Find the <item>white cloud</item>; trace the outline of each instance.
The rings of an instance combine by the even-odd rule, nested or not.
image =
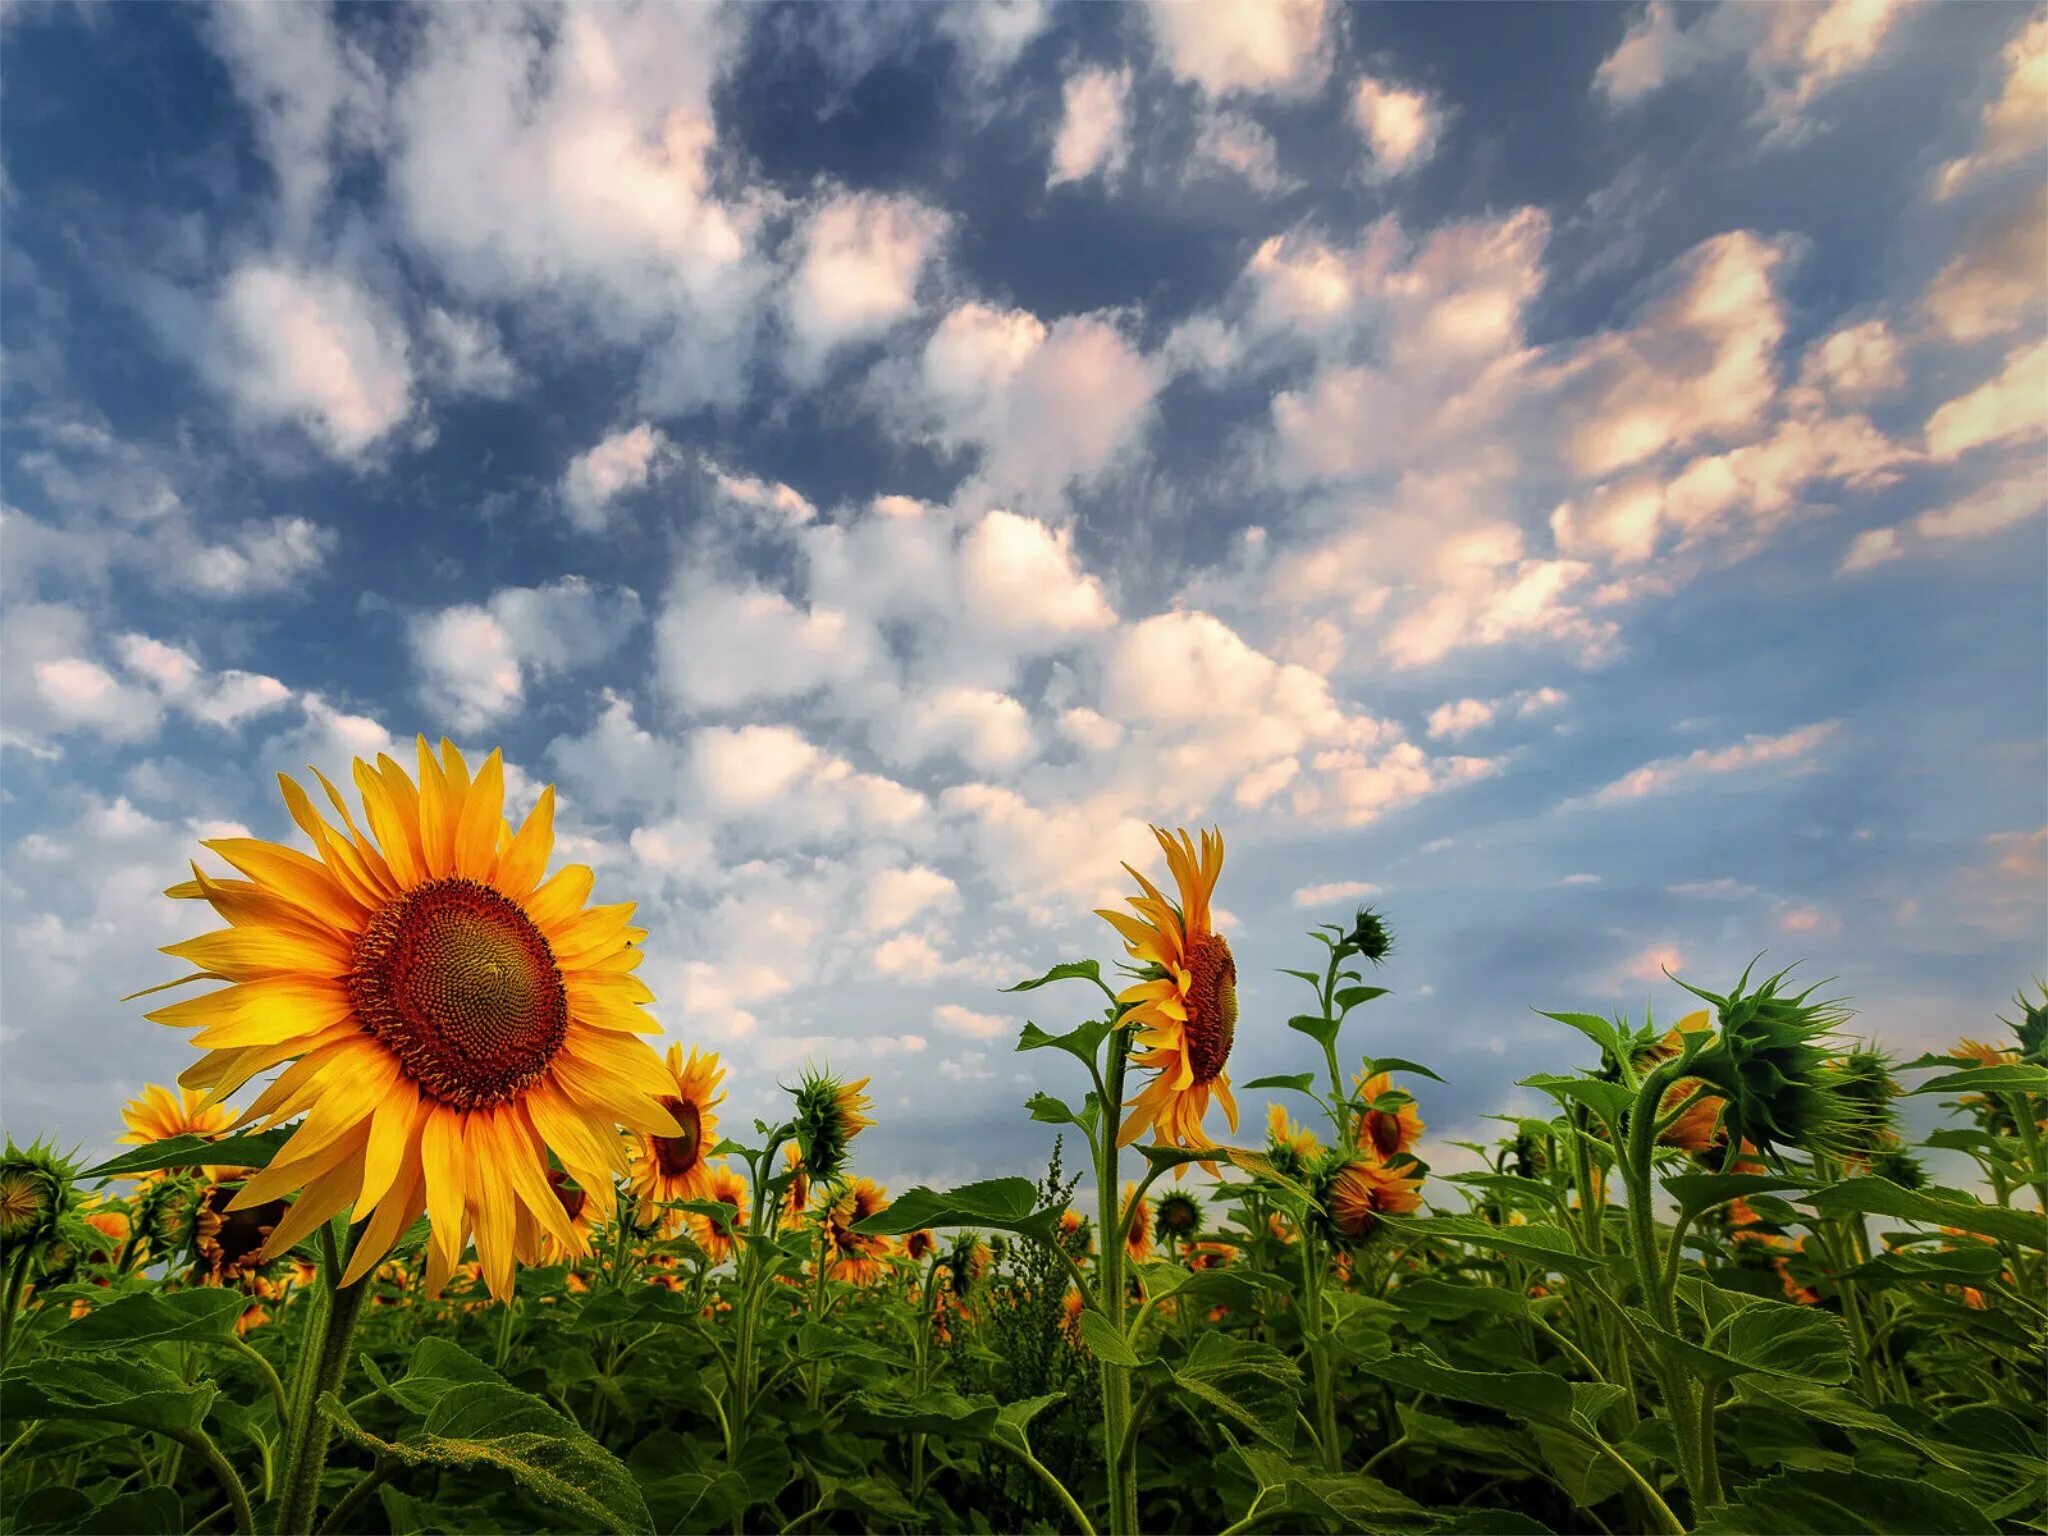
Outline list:
[[[785,305],[792,336],[792,366],[800,378],[812,378],[834,350],[879,336],[917,311],[917,283],[946,235],[946,216],[907,197],[841,192],[812,211],[798,237],[799,255]]]
[[[1924,431],[1929,454],[1937,460],[1948,461],[1988,444],[2031,439],[2048,432],[2048,341],[2039,341],[2008,353],[2000,373],[1971,392],[1943,404],[1930,415]]]
[[[645,421],[613,433],[572,459],[561,482],[560,493],[566,515],[574,527],[583,533],[601,533],[608,527],[615,501],[645,489],[671,471],[675,461],[672,445],[664,433]]]
[[[1599,791],[1593,802],[1599,804],[1615,804],[1666,792],[1698,777],[1737,772],[1761,765],[1800,762],[1810,757],[1837,729],[1837,721],[1815,723],[1775,736],[1754,733],[1738,743],[1719,749],[1698,749],[1687,755],[1650,761]]]
[[[876,731],[877,743],[894,762],[917,763],[950,751],[975,771],[987,773],[1013,769],[1037,754],[1037,743],[1028,712],[1012,696],[990,690],[949,686],[911,697],[893,727]]]
[[[2026,329],[2037,335],[2039,320],[2048,299],[2040,274],[2048,267],[2048,185],[2037,185],[2029,195],[2017,199],[1981,230],[1974,230],[1962,249],[1943,266],[1924,293],[1921,304],[1936,326],[1952,341],[1969,343]]]
[[[1429,717],[1428,728],[1430,736],[1456,738],[1493,723],[1496,707],[1492,702],[1471,698],[1466,698],[1439,706]]]
[[[953,40],[970,77],[977,83],[985,83],[1008,69],[1044,28],[1051,14],[1050,0],[975,0],[971,3],[946,5],[939,13],[938,29]]]
[[[1421,166],[1433,153],[1443,125],[1443,111],[1426,91],[1398,86],[1367,77],[1360,80],[1353,95],[1353,115],[1370,148],[1374,174],[1381,176],[1397,176]]]
[[[413,374],[403,325],[371,292],[340,272],[312,270],[270,260],[254,260],[235,268],[222,287],[198,361],[204,375],[252,422],[299,424],[331,457],[355,459],[406,421],[413,410]]]
[[[428,369],[442,385],[453,393],[501,400],[510,397],[522,382],[517,368],[507,354],[495,329],[480,317],[454,313],[436,305],[427,313],[423,338]]]
[[[1051,500],[1072,482],[1092,482],[1131,449],[1151,416],[1153,401],[1165,381],[1158,363],[1141,355],[1111,320],[1099,315],[1069,316],[1047,326],[1025,310],[1002,310],[972,301],[949,312],[926,344],[916,368],[913,400],[896,400],[892,407],[948,451],[971,447],[980,450],[977,480],[990,500],[1015,495]]]
[[[1272,196],[1299,184],[1280,167],[1278,146],[1271,133],[1247,113],[1206,105],[1199,117],[1193,157],[1198,165],[1219,169],[1237,176],[1261,194]]]
[[[191,585],[205,592],[225,596],[240,596],[289,590],[300,578],[323,567],[338,545],[337,533],[300,517],[292,516],[242,524],[221,542],[199,543],[184,551],[181,563]]]
[[[1131,81],[1130,69],[1097,69],[1077,70],[1064,82],[1062,118],[1053,143],[1047,181],[1049,187],[1098,175],[1112,181],[1121,170],[1128,155],[1127,104]]]
[[[933,1011],[934,1022],[945,1030],[974,1038],[990,1040],[1014,1037],[1019,1030],[1015,1019],[975,1011],[956,1004],[947,1003],[936,1006]]]
[[[1949,198],[1983,175],[2009,166],[2037,164],[2041,145],[2048,136],[2048,16],[2036,12],[2007,43],[2001,55],[2005,73],[1999,93],[1983,109],[1978,143],[1971,153],[1944,163],[1936,179],[1937,197]]]
[[[1352,902],[1380,893],[1380,887],[1369,882],[1357,881],[1339,881],[1300,887],[1293,892],[1292,905],[1298,909],[1317,908]]]
[[[721,496],[734,505],[744,508],[772,527],[796,527],[815,521],[818,515],[816,507],[804,496],[786,484],[730,472],[707,458],[703,466]]]
[[[878,870],[868,883],[863,906],[864,923],[871,932],[895,932],[930,911],[950,909],[958,905],[960,896],[957,884],[942,872],[924,865]]]
[[[1164,61],[1174,74],[1214,95],[1241,92],[1290,96],[1308,94],[1320,85],[1327,71],[1324,0],[1205,0],[1199,4],[1178,0],[1151,0],[1148,12]]]
[[[640,600],[630,589],[607,589],[577,577],[564,578],[543,588],[502,588],[484,606],[458,605],[414,618],[407,635],[419,676],[417,696],[422,706],[460,732],[476,731],[509,715],[523,703],[529,679],[593,664],[609,655],[641,621]]]
[[[1922,511],[1900,525],[1867,529],[1857,535],[1846,548],[1840,568],[1844,573],[1855,573],[1885,564],[1914,552],[1925,552],[1930,543],[1991,536],[2040,514],[2048,505],[2048,482],[2039,474],[2023,468],[2020,472],[1988,482],[1949,503]]]
[[[850,682],[871,668],[876,639],[865,626],[841,611],[819,606],[801,607],[780,592],[758,585],[735,586],[690,573],[674,588],[656,624],[656,657],[658,676],[670,697],[689,710],[727,709],[760,700],[802,697],[832,684]]]

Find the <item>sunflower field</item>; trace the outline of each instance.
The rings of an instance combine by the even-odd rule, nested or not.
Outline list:
[[[1115,959],[1078,958],[1017,985],[1039,1016],[1016,1043],[1039,1088],[1019,1110],[1059,1134],[1050,1167],[952,1188],[883,1189],[861,1172],[861,1134],[874,1123],[856,1062],[814,1067],[773,1102],[733,1103],[715,1054],[654,1047],[631,902],[595,905],[589,868],[553,869],[553,792],[516,827],[506,817],[503,765],[420,743],[417,766],[356,762],[352,786],[282,784],[305,849],[234,837],[205,845],[234,875],[201,872],[167,892],[212,914],[168,954],[186,968],[135,1006],[197,1048],[190,1069],[128,1105],[122,1155],[94,1166],[10,1135],[0,1167],[0,1525],[14,1532],[853,1532],[2048,1532],[2048,1129],[2048,993],[2024,992],[1992,1040],[1903,1063],[1853,1034],[1846,1004],[1783,971],[1684,987],[1690,1010],[1668,1022],[1547,1011],[1557,1069],[1527,1079],[1551,1113],[1502,1121],[1466,1172],[1432,1174],[1416,1153],[1438,1064],[1365,1051],[1393,940],[1375,910],[1307,935],[1295,1017],[1239,1019],[1236,962],[1210,911],[1225,857],[1221,834],[1157,833],[1162,861],[1106,921]],[[1262,1135],[1241,1125],[1229,1064],[1239,1029],[1298,1035],[1301,1071],[1234,1086],[1283,1097]],[[1947,1110],[1938,1130],[1909,1141],[1901,1105],[1919,1095]]]

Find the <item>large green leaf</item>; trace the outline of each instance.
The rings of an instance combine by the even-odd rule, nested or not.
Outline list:
[[[0,1375],[0,1395],[9,1421],[86,1419],[117,1423],[159,1432],[187,1435],[199,1430],[218,1392],[211,1384],[190,1384],[147,1358],[96,1358],[89,1360],[45,1357]]]
[[[1980,1286],[1994,1279],[2006,1265],[2005,1256],[1995,1245],[1973,1243],[1957,1248],[1904,1248],[1877,1253],[1868,1261],[1844,1272],[1846,1278],[1865,1280],[1887,1280],[1902,1283],[1954,1283]]]
[[[405,1375],[386,1384],[386,1391],[397,1401],[421,1416],[430,1413],[448,1392],[460,1386],[477,1383],[506,1384],[501,1375],[470,1352],[445,1338],[429,1334],[415,1346]]]
[[[1518,1081],[1518,1086],[1537,1088],[1568,1107],[1573,1102],[1585,1104],[1606,1121],[1617,1123],[1634,1102],[1635,1093],[1621,1084],[1587,1076],[1541,1073]]]
[[[201,1166],[261,1168],[267,1165],[298,1127],[290,1126],[269,1131],[217,1139],[187,1134],[144,1145],[81,1172],[79,1179],[104,1179],[162,1170]]]
[[[878,1390],[856,1392],[845,1407],[841,1422],[855,1432],[952,1434],[975,1439],[987,1438],[993,1433],[1000,1411],[995,1398],[982,1394],[970,1399],[948,1389],[934,1387],[919,1395]]]
[[[122,1350],[165,1341],[224,1342],[234,1337],[234,1326],[250,1302],[240,1291],[205,1288],[176,1292],[138,1292],[124,1295],[60,1326],[46,1336],[46,1343],[55,1348],[88,1351]]]
[[[1695,1343],[1660,1328],[1644,1311],[1630,1309],[1638,1329],[1697,1375],[1716,1381],[1756,1373],[1798,1381],[1835,1382],[1846,1380],[1851,1371],[1848,1333],[1839,1317],[1816,1308],[1761,1300],[1736,1312],[1703,1343]]]
[[[1807,1188],[1810,1182],[1772,1174],[1725,1174],[1687,1173],[1667,1177],[1661,1182],[1687,1220],[1705,1211],[1732,1201],[1779,1190]]]
[[[1743,1402],[1778,1407],[1856,1435],[1870,1436],[1896,1444],[1943,1465],[1954,1467],[1955,1462],[1944,1452],[1903,1427],[1897,1420],[1872,1408],[1850,1394],[1797,1380],[1750,1376],[1741,1381],[1735,1389]]]
[[[322,1395],[320,1409],[344,1439],[375,1456],[391,1458],[406,1466],[496,1470],[510,1477],[534,1498],[613,1534],[652,1532],[652,1520],[633,1476],[611,1453],[543,1400],[497,1382],[479,1381],[450,1387],[427,1415],[422,1431],[390,1442],[364,1431],[332,1393]]]
[[[1210,1330],[1201,1334],[1185,1359],[1166,1368],[1173,1382],[1184,1391],[1233,1418],[1256,1435],[1283,1449],[1291,1447],[1301,1383],[1299,1369],[1291,1358],[1268,1344]]]
[[[1492,1408],[1518,1418],[1560,1426],[1571,1426],[1575,1402],[1570,1381],[1544,1371],[1480,1372],[1455,1368],[1429,1351],[1420,1349],[1356,1362],[1360,1370],[1404,1388],[1451,1400]]]
[[[1078,1330],[1082,1341],[1093,1355],[1104,1364],[1135,1370],[1142,1362],[1120,1331],[1100,1312],[1090,1309],[1081,1313],[1078,1322]]]
[[[1382,1217],[1383,1223],[1408,1242],[1449,1242],[1510,1254],[1563,1273],[1592,1273],[1600,1267],[1599,1262],[1579,1252],[1570,1233],[1560,1227],[1544,1224],[1495,1226],[1477,1217],[1440,1216],[1425,1218]]]
[[[1060,980],[1086,980],[1103,987],[1098,961],[1090,960],[1057,964],[1040,976],[999,990],[1006,992],[1022,992],[1034,990]]]
[[[1065,1397],[1064,1391],[1013,1401],[1002,1406],[990,1435],[991,1440],[1018,1454],[1031,1455],[1028,1436],[1031,1422],[1049,1406]]]
[[[1018,1176],[976,1182],[941,1193],[919,1185],[905,1192],[888,1207],[858,1224],[853,1230],[866,1235],[895,1236],[924,1228],[961,1227],[993,1228],[1051,1240],[1063,1209],[1055,1206],[1038,1207],[1036,1188],[1030,1180]]]
[[[1972,1502],[1919,1480],[1854,1473],[1800,1470],[1782,1473],[1747,1485],[1695,1526],[1696,1536],[1838,1536],[1851,1532],[1873,1536],[1923,1536],[1934,1531],[1946,1536],[1997,1536],[1998,1529]]]
[[[1327,1048],[1334,1046],[1341,1029],[1341,1021],[1318,1015],[1296,1015],[1287,1020],[1289,1028],[1305,1035]]]
[[[1941,1227],[1951,1227],[2038,1250],[2048,1249],[2048,1217],[2039,1213],[1986,1205],[1955,1191],[1910,1191],[1879,1177],[1866,1176],[1843,1181],[1807,1195],[1804,1200],[1825,1216],[1881,1215]]]

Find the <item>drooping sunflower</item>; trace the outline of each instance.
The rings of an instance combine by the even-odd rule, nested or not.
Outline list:
[[[1151,1130],[1160,1143],[1199,1149],[1214,1147],[1201,1125],[1212,1095],[1221,1102],[1233,1134],[1239,1120],[1226,1069],[1238,1016],[1235,963],[1228,942],[1212,928],[1211,898],[1225,858],[1220,831],[1203,831],[1199,849],[1184,828],[1174,835],[1153,827],[1181,899],[1172,903],[1143,873],[1125,865],[1145,894],[1128,900],[1139,916],[1104,910],[1097,912],[1122,935],[1128,952],[1143,966],[1141,979],[1118,995],[1118,1002],[1129,1005],[1123,1021],[1136,1027],[1134,1065],[1154,1072],[1153,1080],[1124,1106],[1131,1110],[1119,1133],[1119,1145],[1130,1145]]]
[[[838,1189],[823,1206],[822,1216],[825,1226],[827,1272],[830,1278],[858,1285],[871,1284],[885,1272],[892,1245],[889,1238],[859,1233],[853,1230],[861,1222],[887,1208],[887,1191],[870,1179],[856,1176]]]
[[[659,1028],[640,1008],[653,995],[632,973],[641,958],[631,904],[586,907],[594,875],[574,864],[543,880],[553,842],[554,794],[550,786],[516,833],[504,816],[504,765],[495,750],[474,773],[448,740],[436,751],[420,738],[416,781],[388,756],[353,765],[367,833],[331,782],[317,775],[343,826],[331,826],[296,782],[280,775],[285,801],[316,855],[245,837],[204,844],[248,878],[219,880],[200,871],[167,894],[209,902],[230,926],[166,949],[226,987],[149,1014],[159,1023],[192,1028],[208,1054],[179,1080],[219,1101],[262,1071],[290,1062],[239,1123],[306,1119],[268,1167],[248,1180],[230,1208],[245,1209],[301,1191],[266,1246],[279,1254],[346,1207],[363,1227],[343,1283],[367,1273],[420,1214],[429,1216],[428,1290],[437,1295],[474,1235],[490,1292],[508,1298],[515,1261],[537,1257],[543,1235],[568,1244],[574,1235],[546,1175],[550,1150],[585,1190],[600,1191],[624,1165],[611,1127],[674,1135],[679,1128],[657,1101],[673,1086],[658,1057],[634,1034]]]
[[[709,1193],[701,1198],[721,1203],[733,1209],[734,1234],[747,1225],[749,1188],[745,1177],[721,1160],[711,1167],[708,1181]],[[731,1257],[737,1246],[737,1235],[724,1233],[710,1217],[688,1212],[688,1224],[691,1235],[715,1266]]]
[[[1403,1215],[1419,1209],[1421,1181],[1408,1167],[1386,1165],[1361,1155],[1336,1160],[1326,1172],[1318,1196],[1333,1236],[1346,1241],[1361,1241],[1372,1235],[1382,1215]]]
[[[637,1138],[632,1155],[631,1189],[644,1205],[712,1198],[709,1149],[717,1143],[715,1106],[724,1101],[720,1088],[724,1072],[716,1053],[702,1054],[693,1047],[685,1061],[680,1044],[670,1044],[664,1064],[668,1082],[658,1101],[679,1127],[678,1134],[644,1133]],[[680,1228],[680,1214],[672,1214],[661,1221],[661,1230],[671,1235]]]
[[[1359,1142],[1384,1161],[1413,1148],[1427,1127],[1412,1099],[1396,1108],[1382,1110],[1372,1107],[1378,1099],[1395,1091],[1390,1073],[1380,1073],[1368,1076],[1362,1071],[1354,1076],[1354,1096],[1365,1108],[1359,1127]]]

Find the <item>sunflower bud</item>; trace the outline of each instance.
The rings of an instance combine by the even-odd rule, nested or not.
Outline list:
[[[1873,1174],[1907,1190],[1918,1190],[1926,1186],[1927,1177],[1923,1164],[1893,1136],[1875,1151],[1870,1160],[1870,1170]]]
[[[1755,992],[1746,992],[1748,970],[1725,998],[1679,983],[1718,1009],[1718,1029],[1711,1043],[1692,1058],[1689,1070],[1725,1096],[1724,1133],[1750,1142],[1767,1155],[1786,1145],[1837,1155],[1856,1152],[1869,1120],[1868,1102],[1847,1091],[1833,1062],[1838,1053],[1831,1035],[1851,1014],[1837,1001],[1811,1002],[1813,987],[1792,995],[1778,990],[1788,971],[1769,977]]]
[[[1159,1197],[1155,1221],[1155,1234],[1162,1241],[1174,1240],[1191,1241],[1201,1230],[1203,1212],[1199,1200],[1193,1194],[1177,1189]]]
[[[1391,953],[1394,947],[1394,940],[1383,915],[1370,906],[1362,905],[1356,911],[1352,930],[1347,934],[1344,943],[1357,953],[1377,965]]]
[[[795,1092],[797,1145],[810,1179],[819,1183],[831,1182],[843,1171],[851,1138],[875,1122],[864,1113],[871,1106],[863,1091],[869,1079],[846,1084],[828,1072],[808,1071]]]
[[[23,1248],[46,1249],[57,1236],[64,1217],[73,1202],[71,1182],[76,1173],[72,1165],[42,1141],[21,1149],[9,1138],[0,1157],[0,1260],[11,1259]]]
[[[2039,998],[2030,1001],[2024,990],[2015,994],[2014,1004],[2020,1016],[2017,1020],[2000,1017],[2014,1032],[2018,1040],[2020,1057],[2026,1063],[2048,1066],[2048,986],[2036,981]]]
[[[1549,1156],[1542,1142],[1531,1133],[1523,1132],[1517,1135],[1513,1143],[1510,1163],[1517,1176],[1530,1179],[1542,1179],[1548,1174]]]

